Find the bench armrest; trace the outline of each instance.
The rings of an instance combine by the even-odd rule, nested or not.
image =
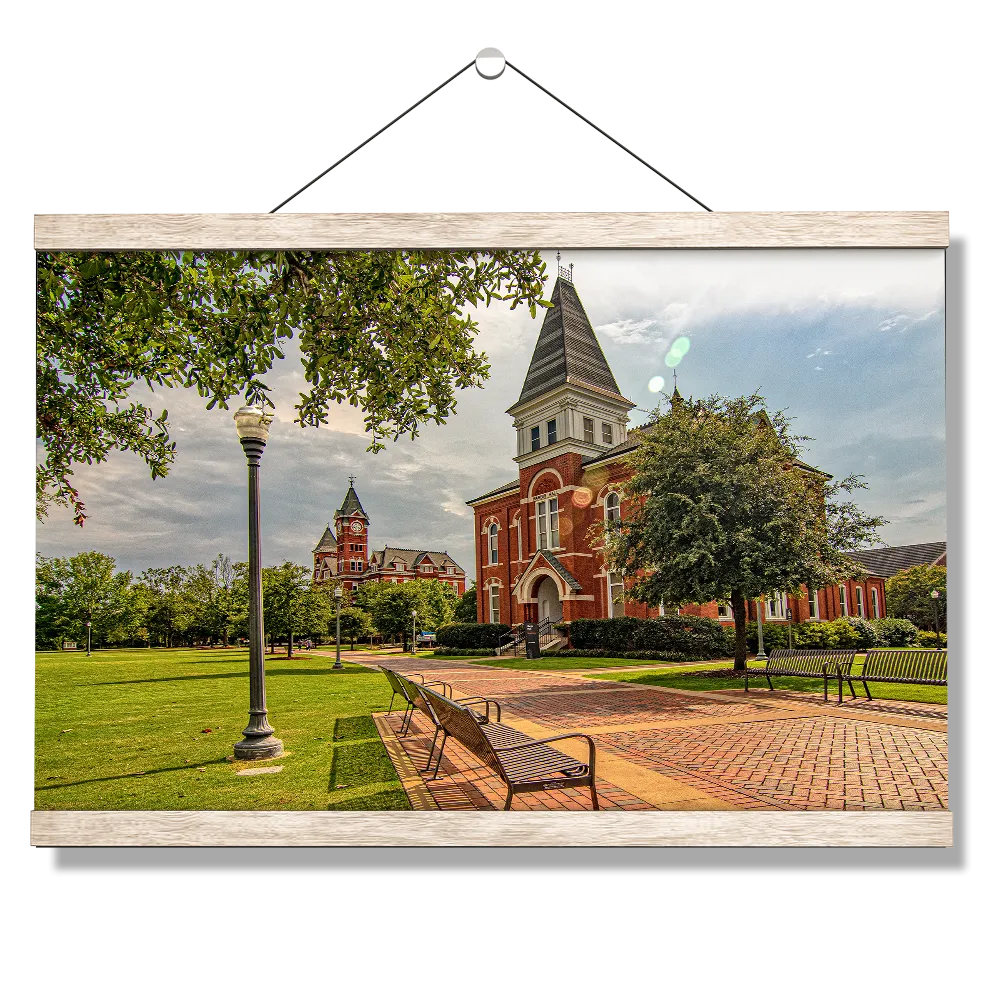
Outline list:
[[[479,697],[473,696],[459,699],[455,702],[466,706],[477,703],[482,704],[486,707],[486,713],[487,721],[489,721],[489,706],[492,705],[496,708],[496,721],[501,722],[501,707],[497,701]]]
[[[424,676],[420,673],[406,673],[402,675],[405,676],[409,679],[418,678],[420,683],[424,685]]]
[[[424,687],[432,688],[436,686],[440,686],[444,695],[451,700],[452,696],[452,687],[448,682],[441,680],[437,681],[433,681],[423,684]]]
[[[596,756],[596,746],[593,739],[588,735],[580,733],[569,733],[552,737],[527,741],[525,742],[500,748],[494,748],[494,752],[498,755],[513,751],[535,746],[552,743],[568,739],[582,739],[587,741],[589,748],[589,766],[591,775],[595,774]]]

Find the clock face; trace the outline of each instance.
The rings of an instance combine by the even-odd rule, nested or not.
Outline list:
[[[355,534],[360,534],[364,531],[364,526],[362,522],[358,520],[355,520],[350,523],[350,531]]]

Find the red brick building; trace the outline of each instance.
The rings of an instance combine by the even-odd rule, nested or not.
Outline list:
[[[625,601],[623,580],[605,567],[601,551],[588,540],[593,526],[628,515],[617,486],[631,476],[622,458],[637,447],[636,438],[645,428],[628,429],[628,415],[635,405],[621,394],[567,270],[561,267],[518,401],[507,411],[514,419],[518,478],[468,502],[475,512],[479,620],[511,624],[547,618],[552,621],[620,616],[653,617],[670,610]],[[762,602],[765,620],[784,621],[790,608],[793,621],[825,620],[847,615],[885,617],[884,579],[874,576],[806,594],[776,594]],[[714,604],[684,607],[682,612],[732,622],[731,608]],[[756,601],[748,609],[748,622],[756,620]]]
[[[328,525],[314,551],[314,581],[318,583],[338,578],[346,590],[353,590],[370,581],[384,581],[400,583],[416,580],[439,579],[453,587],[457,597],[466,591],[466,573],[446,551],[412,549],[386,546],[369,554],[369,520],[354,488],[354,477],[350,477],[349,488],[341,507],[335,512],[333,529]]]

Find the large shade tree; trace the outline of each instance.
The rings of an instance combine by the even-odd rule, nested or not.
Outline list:
[[[885,582],[887,612],[891,617],[905,618],[913,622],[919,629],[932,630],[935,626],[947,632],[947,571],[945,566],[918,565],[899,572]],[[935,617],[935,602],[930,595],[936,591],[939,596],[937,600],[937,617]]]
[[[400,435],[416,436],[422,423],[443,421],[455,410],[457,390],[482,384],[489,370],[486,357],[474,349],[476,326],[469,309],[498,301],[535,310],[543,301],[544,263],[535,251],[379,251],[213,252],[57,252],[37,254],[36,402],[38,439],[44,454],[36,470],[36,510],[41,519],[53,504],[69,506],[78,525],[86,519],[85,505],[72,481],[74,465],[104,462],[115,449],[141,456],[154,479],[166,475],[176,448],[169,435],[168,413],[129,396],[134,388],[195,387],[210,409],[236,397],[265,406],[274,405],[264,376],[294,340],[301,355],[307,387],[296,404],[299,423],[314,426],[327,422],[331,405],[345,402],[362,409],[373,452]]]
[[[655,606],[724,601],[732,605],[735,625],[735,669],[746,666],[746,601],[774,591],[793,592],[802,587],[822,587],[862,571],[847,553],[878,541],[877,529],[885,519],[864,514],[849,497],[866,486],[857,475],[835,481],[800,460],[803,439],[793,434],[785,413],[767,414],[765,400],[757,395],[732,399],[716,395],[704,400],[682,400],[676,393],[668,406],[656,409],[652,425],[636,438],[639,448],[629,456],[634,474],[624,486],[623,520],[601,530],[607,564],[624,576],[630,598]]]

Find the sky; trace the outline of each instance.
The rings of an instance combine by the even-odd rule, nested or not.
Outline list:
[[[564,252],[562,264],[574,263],[574,284],[624,395],[637,403],[632,423],[642,423],[660,399],[656,378],[671,392],[674,378],[664,359],[687,340],[690,346],[676,367],[678,388],[685,397],[738,396],[760,391],[769,411],[786,410],[796,433],[810,437],[802,458],[838,478],[863,474],[870,488],[855,496],[863,510],[889,518],[880,535],[886,544],[898,545],[946,539],[944,268],[943,250],[837,250],[600,250]],[[304,384],[298,353],[290,350],[269,376],[276,407],[261,475],[263,555],[265,566],[288,560],[311,566],[312,550],[346,494],[349,474],[370,520],[370,551],[388,545],[446,550],[474,577],[473,514],[466,501],[515,478],[514,432],[506,410],[518,397],[543,317],[497,304],[472,312],[480,327],[476,346],[490,358],[491,374],[484,388],[461,390],[457,412],[445,426],[427,426],[415,440],[401,439],[375,455],[368,453],[360,412],[346,405],[336,407],[326,428],[294,426],[294,404]],[[37,527],[36,549],[47,557],[94,549],[113,555],[119,567],[139,572],[150,566],[207,563],[220,551],[240,560],[246,557],[246,467],[230,411],[207,410],[195,390],[174,389],[134,395],[167,410],[178,453],[167,477],[153,481],[140,458],[114,453],[108,462],[80,468],[73,477],[90,515],[82,528],[74,525],[67,509],[55,507]],[[556,274],[555,250],[544,252],[549,275]]]

